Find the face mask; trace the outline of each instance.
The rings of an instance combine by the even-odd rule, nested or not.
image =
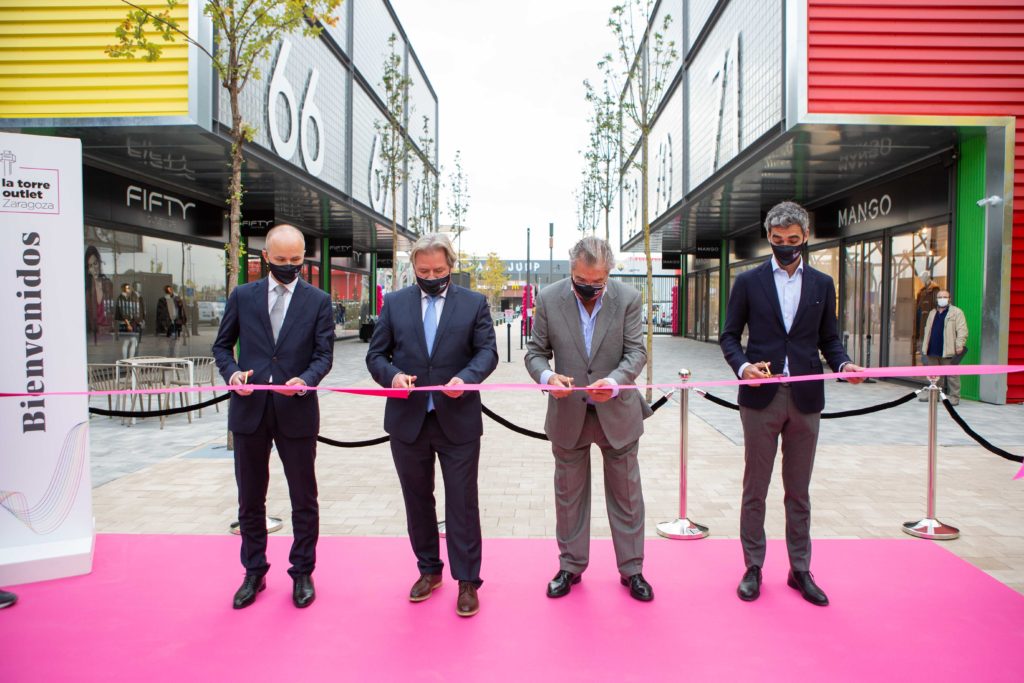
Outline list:
[[[276,264],[268,262],[269,270],[277,281],[282,284],[288,284],[295,280],[301,270],[301,265],[285,264]]]
[[[598,286],[587,284],[579,284],[573,278],[571,281],[574,289],[579,296],[584,302],[588,302],[592,300],[604,289],[604,285]]]
[[[771,246],[774,256],[780,265],[785,267],[795,262],[799,258],[804,244],[796,245],[779,245],[772,243]]]
[[[949,303],[949,299],[947,298],[937,298],[936,302],[938,307],[943,308],[945,308]]]
[[[417,276],[417,283],[423,292],[430,296],[437,296],[446,288],[450,280],[450,274],[440,278],[429,279],[423,278]]]

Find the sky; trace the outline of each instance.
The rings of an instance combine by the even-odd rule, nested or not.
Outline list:
[[[612,0],[522,0],[514,3],[491,0],[390,0],[439,99],[439,145],[443,182],[447,182],[456,150],[460,150],[470,196],[469,211],[461,247],[463,252],[484,256],[492,250],[505,260],[526,258],[527,227],[531,228],[531,259],[548,259],[548,223],[555,223],[554,260],[567,259],[568,250],[582,234],[577,230],[574,191],[579,185],[584,162],[581,153],[587,146],[590,108],[584,98],[583,79],[598,80],[597,61],[615,45],[607,23]],[[446,206],[448,192],[441,188],[441,224],[449,223]]]

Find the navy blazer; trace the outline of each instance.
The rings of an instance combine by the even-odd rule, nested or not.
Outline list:
[[[423,325],[421,290],[414,284],[387,295],[368,349],[366,364],[372,378],[382,386],[390,388],[397,373],[417,376],[416,386],[444,385],[456,375],[468,384],[481,384],[497,367],[498,357],[493,323],[486,298],[481,294],[453,285],[449,285],[432,349],[428,352]],[[446,436],[454,443],[468,443],[482,434],[481,402],[479,392],[471,391],[454,400],[435,390],[433,397],[437,418]],[[413,444],[419,434],[427,411],[427,392],[412,392],[408,398],[388,398],[385,407],[384,428],[394,439]]]
[[[737,375],[742,364],[769,361],[772,374],[781,374],[788,355],[790,376],[823,373],[819,350],[835,372],[841,365],[850,361],[839,338],[836,314],[836,289],[831,277],[804,264],[800,300],[790,331],[786,332],[770,259],[757,268],[740,274],[736,279],[730,294],[725,325],[720,335],[720,344],[726,360]],[[792,383],[791,392],[795,405],[803,413],[820,412],[824,406],[824,384],[821,380]],[[739,388],[738,402],[742,406],[758,409],[766,408],[778,390],[777,383],[757,387],[743,386]],[[749,330],[746,350],[740,342],[745,326]]]
[[[227,383],[236,371],[254,370],[249,384],[268,384],[272,376],[274,384],[282,384],[294,377],[299,377],[309,386],[317,386],[332,368],[335,333],[330,296],[299,278],[292,294],[278,340],[274,344],[268,304],[268,278],[236,287],[229,297],[213,348],[213,354],[222,377]],[[282,435],[294,438],[316,436],[319,430],[319,415],[317,391],[308,391],[303,395],[286,396],[269,391],[257,391],[248,396],[233,394],[230,400],[228,426],[231,431],[243,434],[254,433],[264,415],[265,403],[268,397],[273,401],[279,429]],[[239,345],[239,356],[236,363],[234,352],[236,341]]]

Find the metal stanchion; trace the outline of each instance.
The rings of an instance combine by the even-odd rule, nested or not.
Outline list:
[[[446,538],[446,524],[445,520],[440,520],[438,523],[438,530],[440,538]]]
[[[266,518],[267,533],[272,533],[280,530],[283,526],[283,521],[279,518],[268,516]],[[230,532],[236,535],[240,535],[240,523],[236,520],[230,524]]]
[[[929,393],[928,458],[927,515],[924,519],[914,522],[907,522],[903,524],[903,532],[915,537],[934,540],[951,540],[959,537],[959,529],[942,523],[936,518],[935,507],[937,468],[937,411],[940,391],[937,385],[938,377],[928,377],[929,385],[927,389]]]
[[[681,387],[680,392],[680,470],[679,489],[680,493],[679,512],[679,518],[671,522],[664,522],[657,525],[657,533],[662,537],[681,540],[692,540],[704,538],[709,535],[708,527],[691,522],[687,517],[687,498],[688,430],[688,400],[689,390]],[[681,382],[686,382],[692,375],[688,369],[683,368],[678,371]]]
[[[511,362],[511,321],[507,325],[507,362]]]

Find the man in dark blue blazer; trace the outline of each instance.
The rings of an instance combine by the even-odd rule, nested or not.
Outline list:
[[[291,225],[277,225],[268,232],[263,253],[271,274],[265,279],[237,287],[229,297],[212,351],[225,382],[238,387],[230,399],[228,425],[234,436],[235,475],[238,488],[242,562],[247,576],[233,598],[236,610],[248,606],[266,586],[267,561],[266,498],[269,479],[269,458],[272,441],[276,446],[289,485],[294,538],[289,558],[293,583],[293,603],[298,607],[306,607],[316,598],[312,580],[319,529],[319,518],[315,472],[316,440],[319,429],[318,392],[301,389],[318,385],[330,370],[333,362],[334,326],[329,295],[298,277],[305,251],[303,234]],[[282,385],[272,392],[245,389],[248,383]],[[237,361],[234,353],[236,342],[240,350]]]
[[[480,393],[459,391],[458,384],[480,384],[494,371],[498,361],[493,322],[485,296],[450,284],[450,273],[456,258],[447,236],[428,233],[415,242],[410,255],[418,283],[387,295],[365,359],[372,378],[384,387],[403,388],[442,385],[451,387],[442,391],[412,392],[407,399],[388,398],[385,409],[384,428],[391,435],[390,443],[406,507],[408,531],[420,574],[408,597],[413,602],[425,601],[440,584],[443,567],[439,552],[439,537],[434,497],[435,453],[440,463],[445,486],[446,539],[452,577],[459,582],[456,613],[466,617],[478,613],[482,547],[477,484],[482,419]]]
[[[774,375],[795,376],[823,373],[821,354],[835,371],[861,371],[848,357],[838,336],[836,314],[836,289],[831,277],[804,264],[801,254],[809,236],[809,216],[802,207],[792,202],[782,202],[768,211],[765,226],[774,256],[756,269],[739,274],[730,293],[726,322],[720,336],[721,349],[734,372],[742,379],[764,379]],[[824,400],[824,381],[813,381],[740,386],[738,399],[744,434],[745,456],[740,531],[746,570],[737,591],[741,600],[752,601],[759,596],[765,552],[765,503],[780,437],[782,441],[787,545],[791,569],[787,582],[813,604],[825,606],[829,600],[810,575],[811,544],[809,487]],[[745,327],[749,335],[744,350],[741,339]]]

